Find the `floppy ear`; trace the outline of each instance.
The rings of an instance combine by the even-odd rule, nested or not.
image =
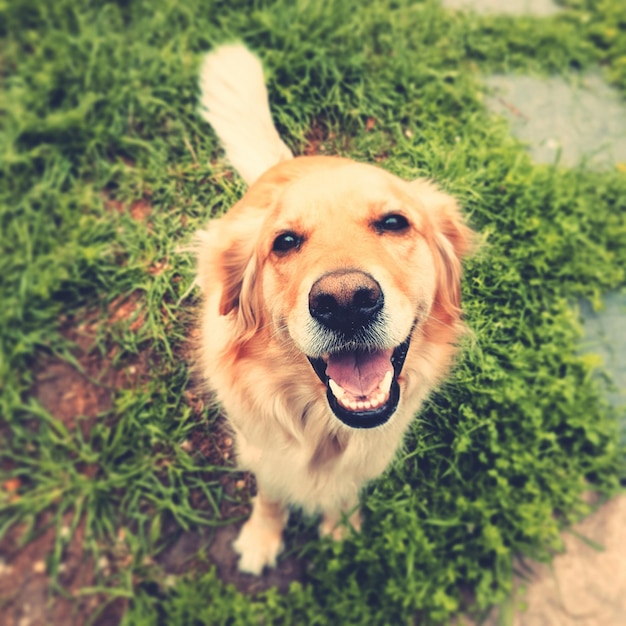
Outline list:
[[[467,225],[459,207],[455,199],[439,190],[434,184],[423,180],[418,180],[410,183],[413,197],[419,200],[428,217],[433,229],[433,238],[436,250],[435,260],[438,267],[438,281],[435,301],[447,315],[457,317],[460,312],[461,294],[462,261],[474,248],[474,233]]]
[[[208,305],[215,307],[220,316],[232,316],[234,323],[234,339],[241,343],[253,336],[262,324],[263,313],[258,280],[258,263],[256,248],[259,234],[265,214],[264,210],[251,207],[236,206],[225,216],[211,222],[206,230],[198,232],[198,281]]]

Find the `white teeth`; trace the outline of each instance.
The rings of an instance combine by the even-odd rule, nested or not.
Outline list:
[[[373,408],[377,408],[379,406],[383,404],[386,398],[386,394],[380,393],[379,394],[370,400],[371,404]]]
[[[345,394],[346,393],[344,389],[333,380],[329,378],[329,383],[328,383],[331,391],[335,397],[339,400],[341,400]]]
[[[344,396],[337,399],[340,405],[347,409],[354,411],[359,410],[358,411],[375,409],[382,405],[387,399],[389,395],[380,392],[374,397],[364,401],[351,399],[344,392]]]
[[[393,379],[393,375],[392,371],[387,371],[387,372],[382,380],[379,385],[379,389],[381,393],[385,396],[390,392],[391,384]]]
[[[333,379],[329,379],[328,384],[331,392],[337,400],[340,405],[349,410],[354,411],[361,411],[375,409],[381,406],[387,401],[393,379],[393,371],[388,371],[383,378],[373,396],[363,400],[357,400],[337,383]]]

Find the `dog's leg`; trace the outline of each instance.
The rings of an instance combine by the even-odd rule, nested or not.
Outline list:
[[[283,548],[282,537],[282,532],[288,517],[288,513],[282,503],[269,500],[260,489],[254,501],[252,514],[242,528],[238,538],[233,544],[233,548],[240,555],[239,571],[260,575],[265,566],[272,567],[276,566],[276,558]]]
[[[349,531],[345,525],[340,522],[347,517],[347,521],[354,530],[358,532],[361,528],[361,517],[357,504],[352,505],[354,506],[346,507],[342,509],[324,513],[322,522],[320,523],[319,530],[320,536],[331,536],[334,540],[339,541],[343,539],[348,535]]]

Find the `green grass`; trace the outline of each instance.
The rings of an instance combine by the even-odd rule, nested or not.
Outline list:
[[[57,525],[57,540],[46,566],[55,581],[74,528],[85,522],[85,548],[96,554],[113,554],[123,532],[125,560],[110,575],[100,572],[94,589],[131,599],[125,624],[390,624],[444,622],[461,609],[461,589],[472,589],[478,613],[508,596],[515,553],[546,559],[560,546],[559,529],[591,510],[580,497],[591,488],[608,495],[616,491],[624,472],[615,412],[603,402],[593,358],[577,353],[580,328],[574,304],[580,296],[599,303],[602,294],[626,283],[626,174],[622,171],[600,173],[533,164],[503,122],[485,112],[481,73],[496,70],[564,73],[601,64],[606,77],[626,93],[626,24],[622,0],[570,1],[571,12],[547,19],[493,17],[443,11],[435,2],[333,0],[329,2],[157,0],[149,2],[6,0],[0,2],[2,94],[0,124],[0,388],[0,473],[0,535],[22,524],[27,542],[45,523]],[[245,190],[241,181],[227,177],[213,133],[196,115],[196,74],[201,53],[231,38],[244,40],[264,57],[275,118],[288,145],[300,152],[313,125],[329,132],[328,147],[359,160],[375,161],[403,177],[430,176],[459,198],[485,242],[480,253],[468,263],[464,285],[465,310],[473,333],[453,377],[419,416],[395,465],[364,494],[364,532],[340,544],[290,539],[311,564],[305,581],[284,594],[273,591],[247,597],[222,584],[213,571],[198,565],[169,585],[153,558],[176,532],[225,523],[219,507],[230,498],[219,479],[232,468],[209,465],[201,453],[185,451],[179,443],[210,430],[217,416],[209,410],[194,412],[185,393],[191,381],[184,347],[194,316],[193,261],[181,248],[210,217],[227,209]],[[62,359],[81,367],[63,325],[95,319],[95,352],[123,369],[139,354],[150,354],[149,376],[140,384],[116,392],[114,404],[84,431],[50,415],[32,395],[35,376],[45,359]],[[133,294],[145,323],[131,331],[132,319],[109,323],[111,302]],[[145,197],[153,208],[146,223],[106,207],[106,197],[128,204]],[[14,477],[20,480],[17,493],[5,487]]]

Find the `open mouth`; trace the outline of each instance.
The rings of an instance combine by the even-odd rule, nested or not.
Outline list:
[[[331,409],[337,418],[347,425],[354,428],[374,428],[387,422],[397,408],[400,397],[400,388],[397,380],[404,364],[410,342],[410,335],[407,340],[394,349],[338,351],[319,358],[308,357],[315,372],[327,388],[327,398]]]

